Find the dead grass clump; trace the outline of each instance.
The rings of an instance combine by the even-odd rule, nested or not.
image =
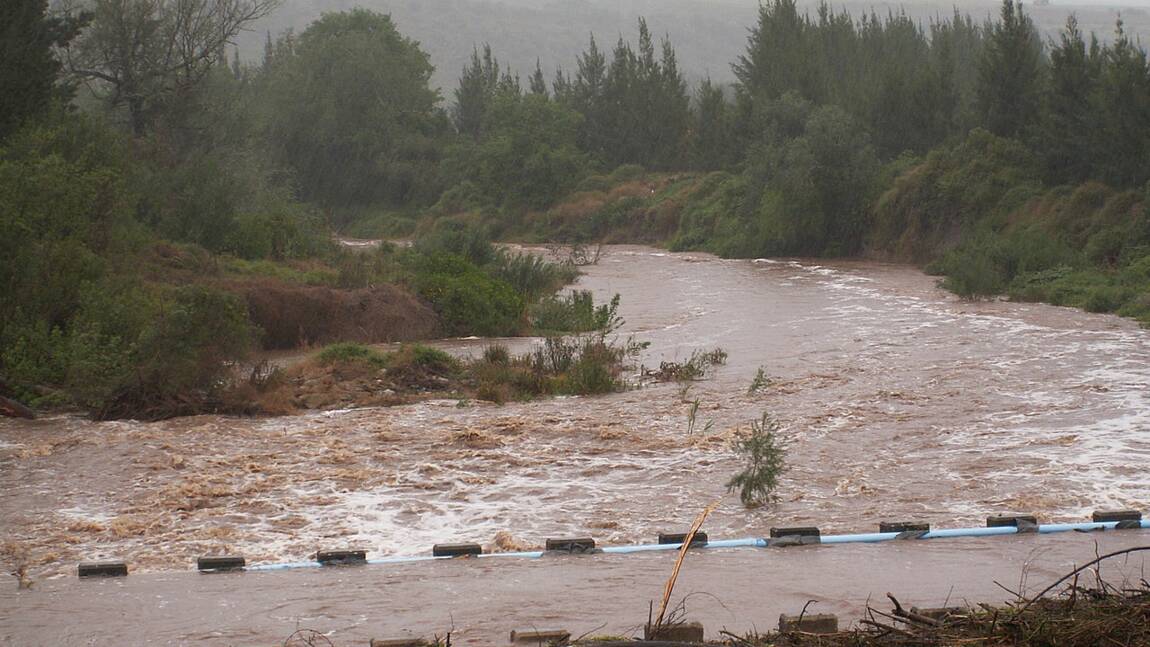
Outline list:
[[[468,429],[451,434],[451,440],[452,444],[459,445],[474,449],[491,449],[499,447],[503,445],[504,441],[500,438],[478,429]]]
[[[66,526],[66,530],[70,532],[79,532],[98,533],[103,532],[108,529],[105,525],[96,521],[88,520],[79,520],[71,523]]]
[[[529,551],[533,548],[528,544],[517,539],[508,531],[498,531],[493,539],[493,542],[488,552],[524,552]]]
[[[1150,645],[1150,583],[1145,578],[1135,585],[1128,582],[1115,586],[1104,581],[1095,569],[1096,585],[1079,586],[1079,577],[1106,559],[1150,550],[1149,546],[1118,551],[1100,557],[1072,571],[1037,595],[1001,606],[981,604],[971,609],[955,609],[942,614],[925,614],[914,608],[906,609],[893,595],[887,594],[894,607],[889,613],[870,608],[857,628],[833,634],[816,634],[797,632],[740,637],[738,644],[750,647],[864,647],[895,646],[902,647],[966,645],[982,647],[1020,646],[1025,647],[1093,647],[1097,645]],[[1066,585],[1058,597],[1046,597],[1057,588]]]
[[[145,536],[151,528],[152,524],[146,522],[145,520],[133,515],[126,515],[115,518],[109,525],[108,528],[111,532],[113,537],[117,539],[122,539]]]

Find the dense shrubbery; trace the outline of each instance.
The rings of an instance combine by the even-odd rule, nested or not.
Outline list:
[[[623,390],[627,385],[621,374],[628,361],[634,358],[644,346],[631,341],[617,342],[608,340],[604,333],[571,337],[548,337],[534,352],[512,357],[503,346],[488,347],[482,358],[469,365],[478,398],[498,402],[537,397],[543,395],[587,395],[600,394]]]

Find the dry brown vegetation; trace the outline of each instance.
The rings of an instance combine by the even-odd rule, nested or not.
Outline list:
[[[320,345],[341,341],[379,343],[433,338],[438,332],[438,320],[432,308],[401,287],[387,285],[351,290],[317,286],[296,285],[263,279],[233,285],[234,289],[245,297],[252,322],[264,331],[262,342],[265,349],[287,349]]]

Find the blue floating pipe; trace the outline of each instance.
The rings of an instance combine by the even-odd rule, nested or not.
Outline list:
[[[1020,530],[1014,526],[982,527],[938,529],[923,533],[918,539],[939,539],[969,537],[985,537],[1018,534]],[[820,536],[820,544],[874,543],[895,540],[903,533],[889,532],[830,535]],[[1119,522],[1084,522],[1073,523],[1042,524],[1037,526],[1037,533],[1044,534],[1075,531],[1099,531],[1115,529]],[[609,554],[630,554],[648,552],[680,550],[682,544],[640,544],[602,547],[601,552]],[[725,548],[763,548],[769,545],[769,539],[752,537],[743,539],[713,540],[705,544],[697,544],[692,549]],[[422,556],[395,556],[367,560],[367,564],[378,565],[412,563],[456,559],[449,556]],[[249,571],[276,571],[323,567],[320,563],[313,561],[287,563],[254,565],[243,569]],[[520,551],[516,552],[479,554],[477,558],[506,558],[537,559],[546,555],[545,551]],[[1150,519],[1139,521],[1140,529],[1150,529]]]

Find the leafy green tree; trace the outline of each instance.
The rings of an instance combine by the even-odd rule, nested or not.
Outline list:
[[[804,121],[802,135],[792,138],[782,138],[778,144],[762,144],[748,154],[747,171],[753,186],[761,186],[759,198],[752,202],[754,231],[747,234],[758,239],[757,246],[747,252],[764,254],[842,255],[858,252],[868,227],[868,209],[874,190],[879,164],[868,135],[850,115],[836,106],[823,106],[812,110]],[[783,109],[802,108],[793,94],[791,101],[777,103]]]
[[[979,64],[978,100],[983,122],[988,130],[1000,136],[1017,137],[1026,134],[1026,130],[1036,122],[1039,114],[1043,79],[1043,46],[1031,19],[1023,12],[1020,0],[1003,0],[999,21],[987,27],[985,44]]]
[[[457,147],[451,155],[449,163],[456,175],[472,182],[497,203],[516,207],[539,208],[545,207],[574,188],[590,166],[587,156],[578,149],[577,139],[582,118],[577,112],[539,95],[500,94],[494,98],[483,124],[484,137],[478,142]]]
[[[267,112],[267,135],[278,158],[295,171],[301,197],[330,208],[380,203],[399,205],[431,201],[439,190],[439,158],[447,125],[445,115],[437,107],[439,94],[428,86],[433,67],[417,43],[399,34],[389,16],[358,8],[349,12],[325,14],[297,38],[290,52],[278,53],[262,100]]]
[[[48,15],[48,0],[9,0],[0,5],[0,112],[0,141],[10,135],[28,120],[43,115],[55,98],[68,98],[70,88],[58,82],[61,65],[53,54],[53,47],[62,47],[72,40],[90,17],[85,13],[74,15]]]

